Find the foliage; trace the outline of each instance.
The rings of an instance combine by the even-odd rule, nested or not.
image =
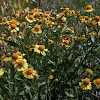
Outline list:
[[[82,100],[95,100],[100,99],[99,91],[100,87],[100,28],[100,15],[99,9],[100,1],[88,0],[67,0],[69,1],[61,0],[55,0],[53,3],[53,0],[38,0],[34,1],[30,0],[3,0],[3,2],[0,2],[1,8],[1,15],[0,20],[1,18],[0,28],[1,26],[0,35],[0,54],[1,58],[0,67],[0,99],[3,100],[9,99],[14,100]],[[87,86],[91,86],[88,89]]]

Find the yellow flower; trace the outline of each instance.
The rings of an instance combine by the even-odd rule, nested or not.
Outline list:
[[[35,25],[33,29],[31,30],[32,32],[37,34],[38,33],[42,33],[42,31],[40,25]]]
[[[97,88],[100,88],[100,78],[96,79],[94,79],[93,82],[95,84]]]
[[[66,17],[63,17],[60,19],[64,22],[66,22]]]
[[[63,39],[61,44],[66,46],[68,49],[70,47],[69,44],[70,41],[69,40],[65,40]]]
[[[56,70],[52,69],[51,68],[51,72],[54,72]]]
[[[7,24],[12,24],[19,25],[21,23],[17,21],[12,19],[10,22],[12,22]]]
[[[39,77],[39,75],[37,74],[33,75],[36,77],[37,80]]]
[[[9,61],[13,64],[17,63],[16,62],[16,60],[20,59],[20,61],[23,57],[25,55],[20,53],[22,52],[15,52],[17,53],[13,53],[12,58],[11,56]]]
[[[21,59],[23,60],[16,60],[16,64],[15,62],[14,67],[15,68],[19,71],[23,71],[28,68],[28,64],[26,59]]]
[[[68,7],[65,5],[62,6],[64,7],[59,9],[66,9]]]
[[[53,40],[49,40],[48,43],[53,44],[55,42]]]
[[[36,20],[34,19],[33,15],[29,15],[25,17],[28,22],[32,23],[32,22]]]
[[[51,75],[47,78],[52,79],[54,78],[53,75]]]
[[[69,28],[68,26],[68,30],[72,32],[73,34],[74,32],[74,28],[72,27]]]
[[[25,77],[29,79],[33,79],[34,77],[35,76],[36,78],[35,74],[36,76],[37,72],[31,68],[27,68],[29,69],[25,69],[22,73],[24,76]]]
[[[2,23],[0,23],[2,26],[2,24],[6,24],[9,23],[9,22],[5,16],[2,20]]]
[[[49,50],[47,48],[46,50],[44,45],[35,45],[34,52],[36,52],[40,54],[40,53],[44,56],[47,54],[44,52]]]
[[[93,71],[91,69],[87,68],[86,71],[91,74],[93,74]]]
[[[82,16],[82,18],[80,20],[84,23],[91,23],[92,22],[92,18],[91,18],[87,16]]]
[[[12,14],[14,18],[18,18],[19,16],[19,14],[14,13]]]
[[[98,24],[100,27],[100,17],[98,16],[96,16],[94,20],[92,22],[93,26],[94,25]]]
[[[31,50],[35,48],[35,47],[34,43],[33,45],[28,46],[30,47],[30,50],[28,51],[33,51]]]
[[[91,84],[90,79],[86,78],[81,80],[83,81],[81,82],[79,82],[80,87],[84,90],[91,90],[92,89],[92,85]]]
[[[4,72],[1,68],[0,71],[0,78],[4,73]]]
[[[6,62],[10,60],[10,57],[2,56],[1,59],[2,61]]]
[[[85,10],[83,11],[86,12],[90,12],[94,11],[94,10],[91,5],[87,5]]]
[[[19,31],[19,28],[15,25],[17,24],[11,24],[9,27],[9,28],[11,32],[15,32]]]

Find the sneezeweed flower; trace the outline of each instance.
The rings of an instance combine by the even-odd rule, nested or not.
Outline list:
[[[56,17],[57,19],[60,18],[64,17],[66,15],[63,13],[59,13],[61,14],[57,14]]]
[[[21,27],[26,25],[26,22],[23,22],[21,23],[20,24]]]
[[[46,14],[50,14],[50,11],[46,11]]]
[[[77,14],[77,18],[80,18],[82,16],[79,14]]]
[[[49,17],[49,14],[43,14],[44,19],[45,18]]]
[[[20,58],[20,60],[24,58],[22,57],[26,54],[21,54],[21,52],[15,52],[17,53],[13,53],[12,57],[10,57],[10,62],[13,64],[17,63],[16,62],[16,60],[19,60]]]
[[[14,13],[12,14],[14,18],[18,18],[20,16],[18,14]]]
[[[4,45],[8,45],[7,44],[4,40],[0,40],[0,44]]]
[[[48,40],[48,41],[49,44],[53,44],[55,42],[52,40]]]
[[[84,23],[91,23],[92,22],[92,18],[91,18],[87,16],[83,16],[80,20]]]
[[[66,29],[67,25],[66,27],[65,23],[60,23],[57,27],[57,28],[61,28]]]
[[[74,28],[72,27],[69,28],[68,26],[68,30],[72,32],[73,34],[74,32]]]
[[[76,36],[73,37],[75,40],[79,38]]]
[[[94,79],[93,82],[95,84],[97,88],[100,88],[100,78],[96,79]]]
[[[18,25],[21,23],[17,21],[13,19],[12,18],[11,23],[8,24],[13,24]]]
[[[4,72],[1,68],[0,71],[0,78],[4,73]]]
[[[33,75],[36,77],[37,80],[39,77],[39,75],[37,74]]]
[[[32,23],[32,22],[36,20],[34,19],[33,15],[29,15],[25,17],[28,22]]]
[[[21,59],[23,60],[16,60],[15,65],[14,63],[14,68],[15,68],[19,71],[23,71],[28,68],[28,64],[26,59]]]
[[[59,9],[66,9],[68,7],[65,5],[63,5],[63,7]]]
[[[84,90],[91,90],[92,89],[92,85],[91,84],[90,79],[86,78],[81,80],[83,81],[81,82],[79,82],[79,84],[83,91]]]
[[[86,12],[90,12],[94,11],[94,10],[91,5],[87,5],[85,10],[83,11]]]
[[[10,60],[10,57],[2,56],[1,59],[2,61],[6,62]]]
[[[63,17],[60,19],[64,22],[66,22],[66,17]]]
[[[2,24],[6,24],[9,23],[9,22],[5,16],[2,20],[2,23],[0,23],[2,26]]]
[[[28,46],[30,47],[29,51],[32,51],[35,47],[34,43],[33,45]]]
[[[11,32],[15,32],[19,31],[19,29],[15,24],[11,24],[9,27],[9,29]]]
[[[54,78],[53,75],[51,75],[47,78],[52,79]]]
[[[96,16],[92,22],[93,26],[94,25],[98,24],[100,27],[100,17],[98,16]]]
[[[47,48],[46,50],[44,45],[35,45],[34,52],[36,52],[40,54],[40,53],[44,56],[47,54],[44,52],[49,50]]]
[[[31,30],[32,32],[37,34],[38,33],[42,33],[42,29],[41,29],[40,25],[35,25],[33,29]]]
[[[69,40],[65,40],[63,39],[61,44],[66,46],[68,50],[69,46],[70,48],[69,43],[70,41]]]
[[[32,79],[37,76],[34,76],[38,73],[37,72],[31,68],[27,68],[29,69],[25,69],[22,73],[23,74],[25,78]]]
[[[86,71],[91,74],[93,74],[93,71],[91,69],[87,68]]]

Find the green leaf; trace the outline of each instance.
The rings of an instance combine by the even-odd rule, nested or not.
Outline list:
[[[69,67],[67,71],[68,73],[73,72],[75,72],[73,71],[77,68],[74,66],[70,66],[72,67]]]
[[[4,100],[2,96],[0,94],[0,100]]]
[[[4,41],[8,43],[10,45],[16,47],[18,47],[21,46],[13,41],[5,40],[4,38]]]
[[[25,84],[25,89],[29,91],[30,89],[30,87],[26,85]]]
[[[74,95],[72,94],[67,93],[69,92],[65,92],[68,97],[74,97]]]
[[[91,38],[92,42],[95,42],[94,36],[91,32]]]
[[[20,0],[18,0],[19,9],[22,11],[21,3]]]

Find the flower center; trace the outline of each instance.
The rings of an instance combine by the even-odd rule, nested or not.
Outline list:
[[[11,29],[15,29],[16,27],[16,25],[15,24],[11,24],[10,28],[11,26]]]
[[[32,74],[33,73],[33,69],[32,68],[28,68],[27,70],[27,74]]]
[[[63,8],[67,8],[67,6],[65,5],[63,5]]]
[[[50,12],[51,11],[46,11],[46,14],[49,14]]]
[[[85,9],[89,10],[93,7],[90,5],[89,5],[85,7],[87,8]]]
[[[72,30],[74,30],[74,28],[72,27],[69,28]]]
[[[13,13],[13,17],[15,18],[19,16],[15,13]]]
[[[84,85],[88,85],[90,83],[90,79],[87,78],[83,79],[83,81]]]
[[[100,79],[97,79],[96,83],[97,81],[97,84],[100,84]]]
[[[77,17],[80,17],[82,15],[78,14],[77,13]]]
[[[96,16],[95,19],[97,21],[99,21],[100,20],[99,16]]]
[[[46,17],[44,18],[48,17],[48,14],[44,14],[43,17]]]
[[[38,32],[40,30],[40,26],[39,25],[35,25],[34,29],[35,28]]]
[[[85,16],[85,20],[88,20],[88,16]]]
[[[18,54],[14,53],[13,53],[12,57],[13,59],[17,59],[18,58]]]
[[[40,9],[37,10],[40,12],[42,12],[42,10]]]
[[[45,47],[44,45],[40,45],[38,49],[41,51],[44,51]]]
[[[21,56],[21,52],[17,51],[19,52],[16,52],[17,55]]]
[[[22,25],[26,25],[26,22],[22,22]]]
[[[55,22],[55,18],[53,16],[52,21]]]
[[[24,61],[23,60],[19,60],[18,64],[22,67],[23,67],[24,63]]]
[[[67,45],[69,44],[69,40],[64,40],[64,44]]]
[[[5,22],[8,20],[6,19],[1,20],[4,22]]]
[[[29,19],[32,20],[34,19],[32,15],[28,16]]]
[[[1,59],[7,58],[6,57],[6,56],[2,56]]]
[[[61,23],[61,26],[64,26],[64,23]]]

